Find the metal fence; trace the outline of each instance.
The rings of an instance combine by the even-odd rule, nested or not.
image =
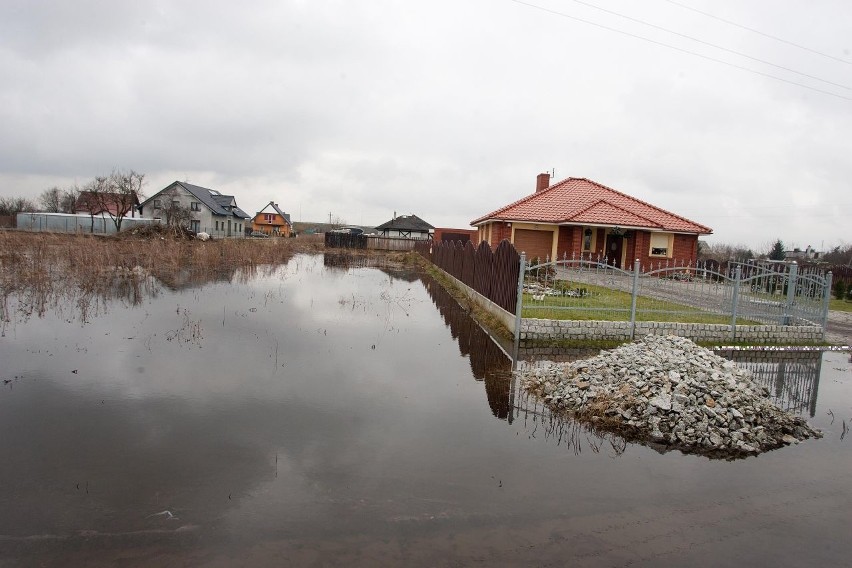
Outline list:
[[[716,264],[697,263],[693,264],[663,263],[643,267],[637,259],[632,270],[626,270],[610,265],[606,258],[565,258],[526,266],[525,256],[521,255],[523,269],[519,271],[519,286],[523,291],[516,316],[558,319],[600,319],[620,321],[688,321],[714,323],[729,323],[732,327],[740,323],[790,325],[826,325],[832,275],[812,268],[800,270],[795,263],[731,263],[722,269]]]
[[[46,213],[42,212],[32,213],[17,213],[16,220],[17,229],[21,230],[39,232],[83,233],[102,234],[113,234],[117,232],[112,218],[108,215],[69,214],[61,213]],[[160,223],[152,219],[124,217],[121,224],[123,230]]]
[[[98,215],[33,212],[17,213],[16,219],[17,229],[26,231],[39,232],[72,233],[81,233],[111,235],[117,233],[114,221],[108,214],[96,214]],[[195,232],[204,232],[216,239],[235,238],[243,238],[247,235],[242,228],[238,230],[235,225],[228,229],[223,221],[218,227],[214,226],[209,227],[196,224],[188,227]],[[139,227],[162,224],[160,220],[156,219],[133,217],[123,217],[120,230],[125,231]]]

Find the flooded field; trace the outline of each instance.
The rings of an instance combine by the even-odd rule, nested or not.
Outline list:
[[[826,436],[755,457],[731,462],[657,451],[555,420],[512,382],[511,360],[434,281],[405,268],[356,266],[331,255],[299,255],[278,268],[231,271],[203,284],[177,274],[168,282],[146,279],[128,288],[116,283],[111,299],[71,296],[38,309],[15,295],[6,301],[0,357],[0,566],[34,565],[281,566],[837,566],[849,563],[852,453],[852,366],[847,353],[770,357],[734,356],[772,390],[779,404],[808,418]],[[537,358],[522,352],[520,365],[539,365]]]

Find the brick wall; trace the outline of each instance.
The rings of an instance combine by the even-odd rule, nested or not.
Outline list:
[[[628,269],[632,268],[633,260],[638,258],[643,267],[647,267],[652,264],[655,266],[660,263],[673,262],[680,264],[694,264],[697,258],[697,244],[698,238],[694,235],[689,235],[675,234],[673,240],[672,254],[671,258],[659,257],[653,257],[649,255],[650,249],[650,233],[642,231],[633,232],[634,248],[632,250],[632,256],[628,256],[625,264]]]
[[[491,225],[492,229],[490,245],[492,248],[496,248],[502,240],[507,240],[511,239],[511,227],[504,222],[492,222]]]
[[[572,251],[578,250],[581,246],[581,241],[580,228],[561,226],[559,229],[557,240],[557,254],[558,258],[562,258],[564,256],[571,258]]]

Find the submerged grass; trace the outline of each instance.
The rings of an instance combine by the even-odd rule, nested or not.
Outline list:
[[[296,254],[323,251],[323,242],[318,239],[243,239],[203,241],[175,237],[166,233],[122,234],[112,237],[11,231],[0,231],[0,319],[10,321],[8,298],[14,294],[17,300],[16,309],[24,315],[43,315],[47,308],[77,306],[84,322],[90,310],[96,310],[100,299],[121,298],[135,305],[156,287],[155,276],[168,286],[181,273],[181,282],[201,282],[223,279],[241,269],[250,272],[260,266],[282,264]]]

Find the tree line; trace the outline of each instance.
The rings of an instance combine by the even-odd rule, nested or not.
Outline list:
[[[780,261],[786,258],[786,247],[781,239],[777,239],[764,247],[762,251],[757,251],[744,245],[734,245],[723,243],[710,244],[699,240],[699,258],[703,260],[715,260],[719,261],[757,259],[763,259]],[[852,266],[852,244],[844,244],[835,246],[827,251],[822,251],[817,259],[802,258],[800,263],[815,262],[841,266]]]

